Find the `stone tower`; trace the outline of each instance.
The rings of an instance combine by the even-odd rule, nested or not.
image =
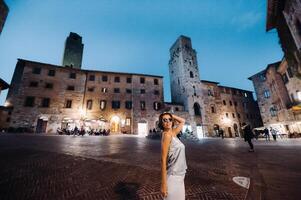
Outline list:
[[[203,113],[202,112],[203,105],[202,94],[202,84],[200,80],[198,66],[197,62],[196,51],[192,48],[191,39],[185,36],[180,36],[172,46],[170,49],[170,54],[169,69],[171,89],[171,94],[172,102],[179,103],[184,105],[185,111],[189,112],[192,130],[196,133],[196,126],[201,126],[202,122]]]
[[[1,33],[6,20],[9,10],[7,5],[6,4],[3,0],[0,0],[0,35]]]
[[[76,33],[70,32],[70,33],[66,40],[65,45],[63,60],[62,66],[66,66],[73,68],[77,68],[79,69],[81,68],[83,52],[84,45],[82,42],[82,37]]]

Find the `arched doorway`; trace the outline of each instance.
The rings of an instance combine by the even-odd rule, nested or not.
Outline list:
[[[201,116],[201,108],[199,104],[198,103],[194,103],[193,107],[195,116]]]
[[[119,117],[115,115],[115,116],[112,117],[110,121],[111,132],[114,133],[119,133],[120,131],[120,119]]]
[[[232,132],[231,127],[228,127],[228,129],[229,137],[233,137],[232,134]]]
[[[215,135],[215,136],[219,136],[219,130],[220,128],[218,124],[214,124],[213,128]]]
[[[238,125],[235,123],[234,123],[233,127],[235,135],[235,137],[239,137]]]

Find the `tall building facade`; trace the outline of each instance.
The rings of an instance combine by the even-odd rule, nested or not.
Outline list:
[[[219,129],[223,129],[227,137],[241,136],[241,127],[243,123],[249,124],[253,127],[257,127],[262,125],[262,123],[257,102],[253,99],[253,95],[251,91],[244,90],[231,87],[220,86],[218,82],[216,82],[201,80],[199,76],[199,70],[196,52],[192,47],[191,38],[184,36],[180,36],[172,46],[170,50],[169,71],[171,83],[171,97],[172,103],[168,106],[175,111],[174,108],[179,108],[179,104],[183,106],[178,113],[187,119],[187,123],[183,129],[189,128],[197,137],[210,136],[215,136]]]
[[[62,65],[68,67],[80,69],[82,64],[83,51],[84,45],[82,42],[82,37],[76,33],[71,32],[67,38],[65,44],[65,46],[63,58]]]
[[[9,10],[9,9],[5,2],[3,1],[5,0],[0,0],[0,35],[2,31],[7,17]]]
[[[16,66],[11,84],[6,101],[6,107],[11,108],[11,113],[9,117],[9,127],[16,128],[21,128],[40,133],[55,133],[58,128],[66,128],[85,127],[89,129],[110,129],[112,134],[119,133],[132,133],[146,135],[149,129],[155,128],[157,123],[158,117],[163,106],[163,77],[141,74],[120,73],[77,69],[66,67],[19,59]]]
[[[266,69],[254,75],[249,78],[253,83],[255,90],[257,98],[260,111],[263,121],[265,127],[271,127],[277,130],[282,134],[286,134],[289,136],[293,134],[297,134],[301,133],[301,109],[300,105],[301,101],[301,80],[295,77],[289,67],[285,59],[275,63],[269,64]]]
[[[268,0],[267,13],[266,30],[269,31],[276,28],[279,38],[279,42],[283,51],[284,55],[283,59],[278,62],[270,64],[265,69],[249,78],[253,83],[258,101],[263,122],[266,127],[272,127],[280,132],[279,133],[287,134],[288,136],[301,134],[301,0]]]

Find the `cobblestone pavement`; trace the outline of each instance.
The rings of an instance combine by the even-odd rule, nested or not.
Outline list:
[[[111,136],[107,137],[87,136],[81,137],[75,136],[4,135],[0,135],[0,199],[107,199],[111,200],[118,199],[162,199],[160,195],[160,141],[130,136]],[[284,140],[275,142],[255,141],[255,153],[248,153],[247,144],[239,139],[217,139],[205,139],[199,142],[189,142],[185,141],[188,169],[185,179],[186,199],[284,199],[300,199],[301,192],[298,188],[301,184],[301,140]],[[235,176],[251,177],[251,183],[249,191],[237,185],[231,180]]]

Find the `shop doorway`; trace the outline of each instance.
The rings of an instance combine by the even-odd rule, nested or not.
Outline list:
[[[47,126],[47,122],[49,122],[42,119],[38,119],[36,129],[36,133],[46,133]]]

